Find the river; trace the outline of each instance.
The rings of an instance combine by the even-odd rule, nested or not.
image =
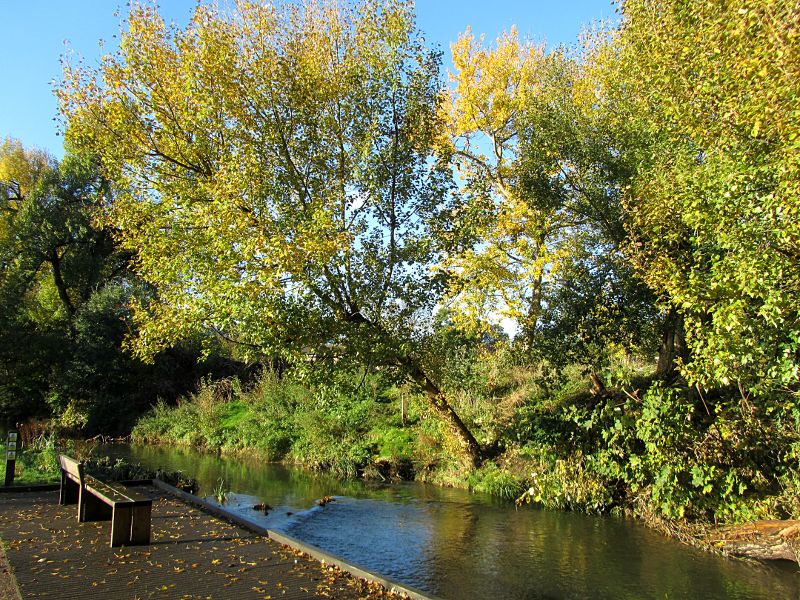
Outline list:
[[[800,571],[795,564],[758,564],[716,556],[676,543],[631,520],[515,507],[483,495],[415,483],[383,484],[339,480],[326,475],[257,460],[205,454],[178,448],[116,445],[99,448],[96,453],[125,458],[155,469],[180,470],[199,481],[199,494],[208,497],[221,480],[229,490],[227,507],[263,526],[276,529],[395,580],[447,599],[676,599],[680,598],[759,599],[800,598]],[[317,507],[315,500],[330,495],[335,501]],[[271,507],[266,515],[252,507],[264,503]]]

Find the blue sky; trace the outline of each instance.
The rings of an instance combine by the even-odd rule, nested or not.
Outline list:
[[[50,83],[60,77],[59,57],[68,49],[84,57],[89,64],[95,64],[100,54],[98,42],[105,39],[106,52],[114,47],[120,19],[114,16],[115,11],[126,14],[125,2],[114,0],[0,0],[0,21],[3,27],[0,43],[0,139],[8,136],[18,138],[27,146],[38,146],[60,157],[63,153],[61,140],[56,134],[56,103]],[[614,10],[609,0],[478,0],[416,0],[418,23],[429,42],[445,50],[445,65],[449,64],[449,45],[469,24],[476,34],[484,33],[491,39],[515,24],[521,34],[552,45],[574,42],[583,25],[595,20],[613,18]],[[165,18],[185,25],[197,0],[162,0],[159,4]]]

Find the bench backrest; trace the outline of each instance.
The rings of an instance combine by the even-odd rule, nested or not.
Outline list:
[[[58,458],[61,470],[71,476],[82,485],[84,482],[84,464],[70,457],[60,454]]]

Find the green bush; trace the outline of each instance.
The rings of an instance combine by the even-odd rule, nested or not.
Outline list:
[[[74,452],[74,446],[69,442],[59,440],[54,433],[40,434],[18,452],[15,473],[15,484],[29,484],[46,483],[58,481],[60,474],[58,459],[59,452]],[[0,466],[0,480],[4,480],[6,461],[1,461]]]
[[[530,406],[521,411],[515,434],[523,447],[531,477],[524,499],[550,507],[600,511],[620,506],[641,515],[667,519],[733,522],[753,519],[797,515],[798,504],[792,493],[797,489],[796,454],[798,430],[792,406],[773,411],[770,419],[755,406],[755,400],[744,401],[731,390],[719,390],[711,398],[697,391],[655,383],[642,396],[610,397],[593,406],[578,403],[550,411]]]
[[[518,477],[506,471],[501,469],[493,463],[487,463],[469,475],[468,482],[470,489],[496,496],[509,501],[513,501],[522,495],[525,488],[524,482]]]
[[[417,453],[416,444],[417,440],[417,436],[415,432],[411,430],[397,427],[376,427],[371,432],[370,437],[376,440],[378,459],[396,463],[407,461],[413,461]]]

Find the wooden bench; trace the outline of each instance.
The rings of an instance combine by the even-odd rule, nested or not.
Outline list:
[[[146,545],[150,543],[151,516],[152,500],[119,485],[104,482],[85,473],[83,463],[64,455],[58,455],[61,471],[61,482],[59,500],[60,505],[78,504],[78,518],[80,522],[111,520],[111,547],[135,545]]]

